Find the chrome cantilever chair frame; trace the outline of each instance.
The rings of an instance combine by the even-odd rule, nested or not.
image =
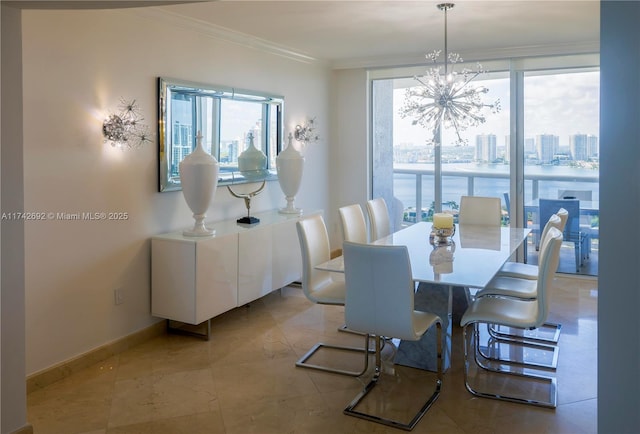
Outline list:
[[[411,266],[406,246],[387,246],[344,242],[345,277],[347,288],[345,315],[348,327],[366,332],[366,344],[368,348],[371,335],[375,336],[375,371],[373,377],[363,389],[344,410],[345,414],[405,430],[412,430],[439,396],[442,385],[442,327],[441,320],[436,314],[414,311],[414,283],[411,276]],[[381,336],[389,336],[410,340],[417,340],[434,325],[437,330],[437,378],[433,392],[412,419],[407,423],[358,411],[356,408],[375,386],[382,380]]]
[[[529,373],[519,372],[511,370],[503,370],[499,368],[493,368],[481,361],[478,356],[485,358],[479,350],[479,335],[478,324],[475,322],[472,339],[474,340],[473,355],[474,363],[483,370],[518,377],[530,379],[536,381],[546,382],[549,386],[549,401],[544,401],[530,398],[509,396],[505,394],[500,394],[481,391],[473,388],[470,384],[468,378],[468,363],[469,351],[467,341],[468,339],[466,326],[463,328],[464,350],[465,363],[464,372],[464,380],[466,389],[471,393],[476,396],[538,406],[549,408],[556,408],[557,404],[557,381],[555,377],[551,377]]]
[[[464,376],[465,386],[469,392],[477,396],[485,397],[552,408],[557,406],[557,386],[555,377],[515,371],[491,367],[480,360],[482,356],[479,350],[479,323],[494,323],[516,328],[523,328],[534,327],[538,324],[544,322],[548,311],[547,290],[551,283],[559,261],[559,252],[562,241],[562,233],[557,229],[552,227],[549,231],[549,241],[543,246],[544,256],[539,266],[539,286],[538,297],[534,300],[525,300],[502,297],[481,297],[475,300],[463,316],[461,323],[463,329],[464,351]],[[549,399],[545,400],[494,393],[473,388],[469,381],[470,349],[470,342],[472,343],[473,361],[478,368],[495,374],[520,377],[547,383],[549,387]],[[473,329],[469,340],[469,327]]]
[[[493,324],[486,324],[490,337],[487,343],[487,348],[498,355],[486,354],[479,345],[477,348],[477,353],[487,360],[510,365],[516,365],[554,371],[557,367],[558,357],[558,349],[557,345],[551,344],[544,344],[536,343],[531,339],[522,339],[514,338],[514,335],[510,334],[506,336],[498,336],[492,329]],[[542,351],[547,351],[551,353],[550,360],[548,363],[506,357],[501,355],[500,346],[503,344],[508,345],[513,345],[530,349]]]
[[[345,300],[345,283],[341,280],[334,279],[332,273],[315,269],[315,266],[330,259],[330,248],[327,230],[321,215],[314,215],[299,221],[296,224],[302,254],[303,270],[302,287],[306,297],[311,301],[318,304],[344,306]],[[314,346],[296,362],[296,366],[350,376],[361,376],[368,370],[369,350],[367,346],[363,348],[319,343]],[[308,360],[319,350],[324,348],[352,352],[359,352],[364,354],[364,368],[360,371],[353,371],[309,363]]]

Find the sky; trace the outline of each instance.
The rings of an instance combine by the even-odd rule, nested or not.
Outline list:
[[[525,75],[525,137],[532,137],[538,134],[553,134],[560,137],[560,146],[569,146],[569,136],[577,133],[599,135],[599,71],[565,74]],[[500,79],[488,80],[484,83],[489,89],[483,100],[489,104],[499,98],[502,110],[496,114],[485,112],[486,122],[478,127],[471,127],[465,131],[470,145],[474,145],[476,134],[496,134],[498,147],[504,145],[505,137],[509,132],[509,79]],[[404,99],[404,91],[396,88],[394,98],[394,143],[403,143],[412,142],[417,145],[424,143],[430,132],[420,126],[412,126],[410,118],[402,119],[398,113]],[[471,83],[476,85],[481,82],[477,80]]]

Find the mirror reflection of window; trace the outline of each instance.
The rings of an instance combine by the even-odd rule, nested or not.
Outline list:
[[[249,147],[249,133],[253,134],[255,147],[265,152],[262,128],[262,104],[243,101],[239,101],[224,99],[221,101],[220,140],[221,156],[220,167],[221,170],[237,170],[238,166],[238,156]],[[227,151],[226,156],[223,156],[223,150]]]
[[[172,164],[170,170],[171,177],[179,177],[179,164],[188,154],[192,152],[194,145],[193,138],[193,130],[194,120],[192,116],[194,111],[193,106],[195,103],[195,96],[173,93],[171,100],[172,121],[171,130],[172,141],[171,146]]]
[[[249,145],[249,134],[253,135],[254,146],[268,156],[266,176],[268,180],[276,180],[275,159],[281,147],[283,134],[283,107],[284,101],[282,97],[266,93],[159,78],[159,105],[160,117],[158,125],[159,149],[159,192],[180,190],[179,163],[195,148],[196,134],[200,131],[203,137],[202,143],[205,151],[214,156],[220,164],[219,185],[249,182],[238,172],[238,157]]]

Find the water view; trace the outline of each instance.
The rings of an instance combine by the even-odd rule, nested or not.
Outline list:
[[[460,197],[471,193],[477,196],[498,196],[504,201],[503,193],[509,193],[509,166],[505,164],[455,163],[443,165],[443,203],[452,201],[459,203]],[[538,165],[532,166],[526,165],[525,170],[525,201],[533,198],[534,182],[538,191],[537,197],[546,198],[558,198],[559,190],[590,190],[594,201],[599,200],[598,179],[598,169],[593,169],[564,166]],[[395,164],[394,169],[404,173],[394,173],[394,194],[403,204],[405,209],[416,207],[416,174],[422,174],[422,208],[428,208],[433,200],[434,183],[433,172],[433,164]],[[469,178],[473,178],[473,192],[468,191]]]

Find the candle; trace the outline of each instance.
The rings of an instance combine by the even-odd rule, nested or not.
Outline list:
[[[433,217],[433,226],[437,229],[449,229],[453,228],[453,215],[446,213],[436,213]]]

